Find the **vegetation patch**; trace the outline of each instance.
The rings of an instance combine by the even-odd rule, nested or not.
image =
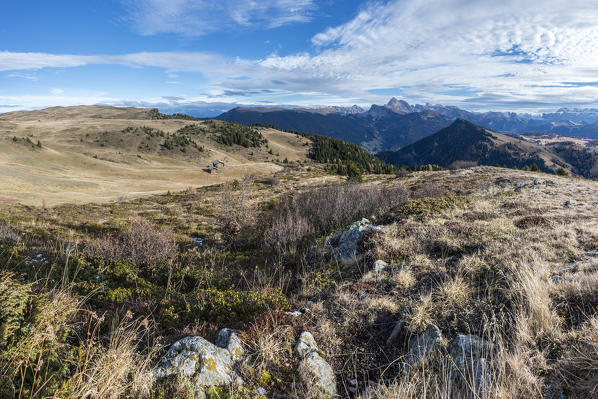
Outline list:
[[[260,148],[268,143],[268,140],[258,131],[253,128],[245,126],[232,122],[221,122],[209,121],[208,124],[216,136],[216,141],[227,146],[238,145],[248,148],[252,147],[256,148]]]
[[[551,224],[546,217],[539,215],[531,215],[527,216],[521,218],[515,222],[515,226],[521,229],[527,229],[535,227],[547,226]]]

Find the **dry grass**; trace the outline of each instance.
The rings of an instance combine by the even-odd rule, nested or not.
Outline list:
[[[77,371],[72,378],[71,396],[79,398],[98,399],[116,399],[124,397],[141,398],[147,397],[150,393],[153,385],[153,378],[150,372],[154,353],[159,347],[153,347],[149,353],[140,352],[138,347],[140,337],[149,333],[149,323],[146,319],[140,322],[127,320],[129,316],[126,316],[121,322],[114,326],[106,346],[100,345],[93,338],[88,342],[84,356]]]
[[[21,203],[38,206],[44,203],[50,206],[67,203],[111,202],[122,197],[135,198],[167,191],[180,191],[190,186],[196,187],[230,182],[248,174],[270,175],[283,169],[271,161],[276,157],[269,154],[266,148],[248,149],[237,146],[230,147],[219,144],[208,134],[195,136],[196,143],[206,149],[196,157],[186,156],[181,152],[164,153],[160,152],[144,153],[136,144],[140,139],[135,136],[122,142],[118,141],[123,135],[114,134],[114,142],[104,146],[91,139],[105,133],[116,133],[130,126],[139,127],[145,126],[171,133],[189,124],[199,125],[208,128],[205,122],[194,122],[182,120],[146,120],[146,110],[105,107],[66,107],[39,111],[4,114],[0,123],[0,166],[4,172],[0,177],[0,203]],[[262,132],[281,159],[305,162],[309,146],[304,146],[305,138],[271,129],[266,129]],[[203,170],[215,159],[225,160],[228,166],[214,176]],[[33,148],[12,141],[13,136],[43,142],[43,149]]]

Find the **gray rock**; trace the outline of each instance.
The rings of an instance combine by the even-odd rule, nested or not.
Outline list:
[[[162,359],[161,364],[152,371],[154,378],[158,380],[171,376],[186,377],[196,391],[196,397],[201,397],[204,387],[237,384],[242,384],[243,382],[236,371],[238,361],[242,358],[243,350],[241,342],[235,333],[229,329],[223,329],[218,336],[217,345],[213,344],[201,337],[186,337],[174,343]]]
[[[450,349],[450,353],[458,367],[462,367],[469,364],[473,364],[477,359],[490,357],[494,349],[494,344],[474,335],[466,335],[460,334],[451,342]]]
[[[313,388],[325,397],[333,397],[337,396],[336,380],[334,372],[332,368],[321,356],[313,335],[308,332],[303,332],[300,336],[295,347],[295,351],[301,360],[299,366],[299,375],[302,381],[307,385]]]
[[[231,355],[232,360],[236,362],[241,360],[244,353],[243,345],[241,341],[234,330],[225,328],[220,331],[216,342],[216,346],[228,350]]]
[[[400,319],[402,320],[397,321],[391,333],[386,342],[387,345],[391,345],[396,339],[402,331],[404,326],[404,320]]]
[[[488,390],[491,388],[491,377],[490,366],[485,358],[478,358],[473,365],[473,378],[475,397],[478,398],[486,398]]]
[[[299,337],[295,347],[295,351],[300,358],[303,359],[310,353],[319,351],[315,340],[313,336],[310,332],[303,332]]]
[[[381,227],[372,225],[370,221],[364,218],[360,221],[354,223],[346,230],[337,231],[334,235],[326,240],[326,243],[329,244],[333,242],[338,243],[334,249],[336,253],[343,262],[349,262],[355,260],[357,256],[357,243],[367,231],[376,231],[381,230]]]
[[[376,272],[380,272],[384,271],[387,267],[388,265],[385,261],[381,260],[378,260],[374,262],[374,271]]]
[[[418,365],[422,362],[429,353],[438,346],[442,339],[442,334],[439,328],[434,325],[429,325],[423,333],[412,338],[409,343],[409,348],[405,360],[407,368]]]
[[[580,261],[573,262],[561,267],[554,270],[552,278],[554,282],[560,282],[562,279],[562,274],[570,272],[575,272],[582,266],[591,263],[595,261],[595,259],[591,252],[589,252],[587,257]]]
[[[261,387],[257,387],[255,391],[256,394],[261,396],[265,396],[269,393],[268,392],[265,388]]]

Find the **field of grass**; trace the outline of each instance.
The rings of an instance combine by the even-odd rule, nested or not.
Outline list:
[[[270,144],[257,148],[246,148],[237,145],[228,146],[217,143],[215,130],[222,122],[212,123],[174,119],[160,120],[149,120],[146,110],[130,108],[94,107],[77,107],[55,108],[39,111],[7,113],[0,116],[0,192],[0,203],[24,203],[32,205],[74,203],[103,202],[126,198],[136,198],[145,195],[227,182],[252,174],[266,176],[282,169],[274,160],[305,161],[308,147],[303,145],[305,140],[295,135],[264,129],[263,134]],[[179,148],[165,149],[163,145],[165,138],[146,134],[141,128],[145,127],[170,134],[190,125],[203,129],[192,134],[192,143],[204,151],[199,151],[189,145],[189,151]],[[215,175],[208,174],[205,170],[212,160],[224,160],[228,166]],[[130,132],[126,128],[138,128]]]

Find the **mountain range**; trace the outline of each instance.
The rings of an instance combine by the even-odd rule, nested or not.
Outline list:
[[[552,113],[534,114],[507,112],[473,112],[452,106],[425,104],[412,105],[403,100],[392,98],[386,105],[373,105],[367,110],[357,106],[349,107],[303,108],[263,108],[237,107],[218,116],[217,119],[247,124],[258,123],[275,126],[287,130],[307,132],[326,135],[358,144],[371,152],[390,151],[399,149],[435,133],[451,124],[458,119],[464,119],[485,128],[498,132],[515,134],[538,133],[556,133],[568,136],[598,138],[598,108],[574,109],[562,108]]]

